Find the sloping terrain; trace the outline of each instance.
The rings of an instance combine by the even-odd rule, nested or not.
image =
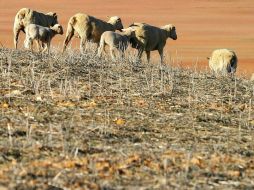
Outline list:
[[[0,52],[0,189],[50,189],[57,187],[64,189],[250,189],[254,188],[253,180],[254,176],[254,115],[253,96],[254,84],[243,78],[232,78],[222,77],[216,78],[209,73],[183,69],[167,65],[136,63],[132,55],[128,55],[126,59],[113,63],[105,58],[100,59],[93,53],[88,53],[84,55],[71,51],[63,55],[54,51],[50,56],[24,51],[16,51],[1,47]]]

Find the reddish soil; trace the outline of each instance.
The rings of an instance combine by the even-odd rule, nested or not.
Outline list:
[[[28,7],[43,12],[56,11],[59,16],[59,22],[66,26],[69,18],[77,12],[81,12],[96,16],[97,17],[106,20],[106,16],[117,15],[121,17],[125,26],[135,22],[145,22],[154,25],[159,26],[171,23],[175,25],[177,29],[178,39],[177,41],[168,40],[166,49],[167,57],[171,56],[175,60],[180,61],[180,65],[187,66],[197,65],[198,69],[207,67],[207,62],[206,57],[210,55],[212,50],[216,48],[230,48],[237,52],[239,59],[239,66],[238,73],[254,73],[254,19],[253,15],[254,5],[254,0],[248,0],[214,0],[213,1],[207,0],[170,0],[145,1],[145,5],[143,0],[128,1],[104,0],[103,2],[98,0],[77,1],[59,0],[50,1],[36,0],[24,0],[16,1],[12,0],[6,1],[1,1],[0,12],[0,41],[4,46],[13,48],[12,31],[13,22],[16,12],[23,7]],[[61,46],[64,36],[59,36],[54,39],[54,45]],[[22,38],[19,44],[20,46],[24,36],[25,35],[21,34]],[[77,44],[77,39],[74,44]]]

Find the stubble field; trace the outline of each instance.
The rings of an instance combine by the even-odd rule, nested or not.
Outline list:
[[[214,77],[210,73],[184,69],[170,66],[170,61],[165,65],[141,63],[137,65],[131,53],[127,58],[114,63],[106,58],[99,59],[94,53],[80,54],[70,50],[64,56],[55,51],[49,56],[25,51],[17,51],[1,48],[0,53],[0,110],[0,150],[0,188],[5,189],[49,189],[54,186],[64,189],[250,189],[254,188],[253,180],[254,166],[254,142],[253,83],[243,78]]]
[[[137,0],[132,4],[128,1],[118,3],[114,0],[106,1],[93,0],[83,1],[35,1],[29,0],[15,1],[0,1],[0,40],[1,44],[0,55],[0,189],[57,189],[132,189],[254,189],[254,167],[254,84],[247,79],[254,70],[254,41],[253,12],[254,4],[252,0],[212,1],[207,0],[173,1],[160,0],[155,3]],[[79,44],[79,40],[73,40],[71,46],[65,54],[59,53],[65,36],[55,36],[51,56],[22,49],[24,34],[20,35],[19,50],[12,50],[12,27],[15,14],[21,7],[27,7],[44,12],[54,11],[58,13],[59,22],[66,28],[68,19],[77,12],[88,13],[104,20],[109,16],[116,15],[120,16],[125,27],[134,22],[144,22],[158,26],[173,23],[176,27],[178,37],[176,41],[168,40],[165,55],[166,65],[159,65],[157,52],[152,54],[152,64],[135,62],[135,51],[129,50],[126,58],[113,62],[107,57],[98,58],[93,45],[83,56],[75,49]],[[208,70],[206,57],[216,48],[228,48],[236,50],[239,60],[237,74],[234,78],[213,76]]]

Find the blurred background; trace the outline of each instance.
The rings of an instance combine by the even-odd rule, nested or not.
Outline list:
[[[238,56],[239,61],[238,74],[247,74],[254,73],[254,0],[202,0],[158,0],[154,1],[132,0],[125,1],[121,0],[88,0],[84,1],[80,0],[56,0],[52,1],[46,0],[7,0],[0,0],[0,42],[3,47],[13,48],[13,34],[12,30],[14,18],[19,9],[25,7],[33,9],[42,12],[56,12],[58,15],[58,21],[66,29],[69,18],[79,12],[88,14],[94,16],[103,20],[107,20],[107,16],[112,16],[116,15],[121,17],[124,27],[128,27],[132,22],[143,22],[157,26],[162,26],[168,24],[175,24],[178,36],[177,41],[168,39],[165,51],[166,60],[173,60],[173,64],[185,67],[194,67],[200,69],[207,69],[208,65],[207,58],[215,48],[227,48],[235,50]],[[53,40],[53,45],[61,48],[65,35],[61,36],[57,35]],[[19,48],[23,48],[23,42],[25,34],[20,33]],[[73,47],[79,48],[79,40],[76,39],[71,41]],[[157,61],[158,57],[157,52],[153,52],[152,60]]]

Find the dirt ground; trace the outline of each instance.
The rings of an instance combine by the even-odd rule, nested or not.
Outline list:
[[[183,66],[202,68],[207,68],[207,62],[206,57],[210,55],[211,51],[216,48],[228,48],[233,49],[237,52],[239,59],[239,68],[238,73],[247,73],[249,74],[254,72],[254,24],[254,19],[253,15],[254,5],[254,0],[216,0],[212,1],[208,0],[169,0],[146,1],[145,4],[143,0],[127,1],[105,0],[106,1],[94,0],[89,0],[85,1],[77,0],[72,1],[66,0],[43,1],[24,0],[17,1],[13,0],[1,0],[0,13],[0,42],[6,47],[13,47],[12,32],[13,21],[16,13],[21,7],[27,7],[44,12],[54,11],[58,13],[60,22],[65,28],[69,18],[73,15],[78,12],[86,13],[106,20],[108,16],[117,15],[121,17],[125,27],[134,22],[145,22],[154,25],[159,26],[172,23],[176,26],[178,35],[178,41],[167,40],[167,58],[171,57],[176,62]],[[64,38],[64,36],[54,38],[54,45],[61,46]],[[23,39],[19,44],[23,43]],[[76,40],[74,44],[78,44]],[[21,34],[22,38],[25,35]]]
[[[242,78],[214,77],[210,73],[151,63],[145,63],[135,64],[130,57],[115,63],[105,58],[98,58],[95,51],[90,50],[84,55],[70,51],[63,55],[54,50],[51,56],[38,53],[0,48],[0,190],[33,190],[41,189],[50,190],[55,189],[74,190],[105,190],[192,189],[241,189],[245,190],[254,188],[253,180],[254,176],[254,101],[253,82]]]

